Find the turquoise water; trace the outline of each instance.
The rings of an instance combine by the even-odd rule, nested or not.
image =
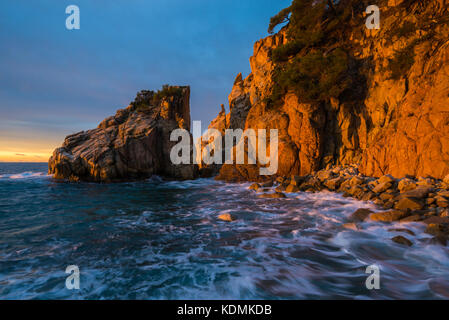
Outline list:
[[[321,299],[325,298],[394,299],[434,299],[449,298],[449,252],[447,247],[427,244],[428,236],[423,233],[423,226],[409,223],[406,228],[415,232],[414,236],[390,230],[398,226],[364,222],[359,232],[342,228],[347,216],[359,207],[373,207],[369,204],[345,198],[331,192],[289,194],[287,199],[258,199],[254,192],[247,190],[248,184],[228,184],[210,179],[182,182],[169,182],[156,178],[141,182],[112,184],[70,183],[56,181],[46,175],[46,164],[1,164],[0,169],[0,299]],[[365,287],[366,267],[373,264],[380,266],[380,290],[369,290]],[[65,268],[70,265],[78,265],[80,273],[80,290],[67,290]],[[391,242],[390,238],[400,234],[408,237],[414,244],[409,248]],[[232,223],[220,221],[217,217],[223,213],[231,213],[238,218]]]

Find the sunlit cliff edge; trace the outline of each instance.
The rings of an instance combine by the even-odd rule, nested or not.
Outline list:
[[[236,78],[229,99],[230,113],[221,112],[209,127],[223,131],[228,128],[279,129],[279,166],[278,175],[283,176],[308,174],[330,165],[358,164],[361,174],[378,177],[388,173],[399,178],[408,175],[442,178],[449,174],[449,36],[447,3],[443,0],[430,1],[380,1],[381,17],[381,26],[379,30],[370,30],[365,27],[364,1],[340,1],[334,19],[331,12],[326,12],[323,24],[329,24],[335,19],[345,19],[320,39],[315,46],[302,47],[293,54],[284,53],[290,49],[289,29],[292,25],[292,20],[277,33],[256,42],[250,62],[252,72],[244,79],[240,73]],[[346,61],[337,78],[350,84],[336,94],[314,99],[300,95],[295,83],[291,87],[285,86],[279,96],[279,79],[297,63],[311,67],[309,61],[321,54],[324,60],[337,50],[341,50]],[[260,179],[256,165],[223,165],[217,178],[231,181]],[[273,56],[274,52],[284,54],[284,60],[275,62]],[[318,76],[327,73],[325,66],[317,71]],[[309,80],[315,80],[311,68]],[[273,102],[273,93],[277,92],[277,101]]]

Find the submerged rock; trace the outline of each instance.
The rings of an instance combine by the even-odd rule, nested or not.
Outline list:
[[[81,132],[68,136],[61,147],[55,150],[49,161],[49,173],[58,179],[66,179],[102,182],[145,179],[155,174],[177,179],[192,179],[198,176],[198,169],[196,165],[172,164],[170,157],[171,148],[179,142],[170,142],[170,135],[173,130],[180,128],[190,130],[190,108],[189,103],[190,87],[167,87],[156,93],[152,91],[143,91],[138,94],[134,102],[125,109],[118,110],[115,116],[107,118],[95,129]]]
[[[347,223],[343,224],[343,227],[346,229],[354,230],[355,231],[359,230],[358,225],[357,227],[356,223]]]
[[[412,231],[408,229],[402,228],[391,228],[393,229],[388,229],[388,231],[393,232],[401,232],[406,233],[410,235],[415,236],[415,233]]]
[[[270,193],[258,195],[258,198],[286,198],[286,195],[280,192],[276,192],[274,193]]]
[[[223,221],[230,222],[237,220],[236,219],[233,215],[226,213],[227,214],[222,214],[218,216],[218,220],[219,219]]]
[[[249,190],[254,190],[256,191],[261,188],[260,184],[256,183],[255,183],[251,185],[250,184]]]
[[[349,220],[355,222],[362,222],[366,220],[373,211],[369,209],[363,208],[359,208],[361,209],[357,209],[350,217]]]
[[[412,246],[413,244],[410,240],[402,236],[396,236],[391,239],[391,240],[399,244],[405,245],[408,246]]]

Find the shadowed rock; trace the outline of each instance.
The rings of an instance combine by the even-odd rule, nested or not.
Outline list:
[[[391,210],[393,211],[381,212],[371,214],[370,219],[374,221],[390,222],[399,220],[407,216],[406,212],[395,210]]]
[[[170,135],[173,130],[180,128],[190,130],[190,109],[189,105],[190,87],[170,87],[166,86],[160,92],[143,91],[138,94],[134,102],[125,109],[118,110],[115,116],[107,118],[95,129],[81,132],[68,136],[61,147],[55,150],[49,161],[49,174],[53,174],[55,178],[60,179],[80,180],[98,182],[108,182],[128,180],[136,180],[148,178],[155,174],[176,179],[192,179],[196,177],[198,169],[195,165],[173,165],[170,159],[171,148],[178,142],[170,142]]]
[[[391,240],[399,244],[405,245],[408,246],[412,246],[413,243],[408,239],[402,236],[396,236],[391,239]]]
[[[362,222],[366,220],[373,211],[369,209],[363,208],[359,208],[361,209],[358,209],[350,216],[349,221],[354,222]]]

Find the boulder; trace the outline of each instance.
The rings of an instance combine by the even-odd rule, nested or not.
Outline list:
[[[254,190],[256,191],[261,188],[260,184],[256,183],[252,183],[254,184],[250,185],[249,190]]]
[[[236,220],[236,218],[232,215],[228,213],[224,213],[226,214],[222,214],[218,216],[218,219],[223,220],[221,221],[231,222]]]
[[[378,179],[378,183],[380,184],[385,183],[394,183],[396,180],[390,175],[385,175],[383,176]]]
[[[349,218],[349,221],[356,222],[362,222],[366,220],[373,211],[369,209],[365,208],[359,208],[361,209],[357,209],[354,213],[353,212]]]
[[[299,188],[300,190],[309,191],[319,191],[323,189],[321,182],[316,178],[312,176],[305,180],[306,181],[302,183]]]
[[[384,204],[383,205],[384,208],[387,209],[392,209],[394,206],[395,202],[391,199],[389,200],[385,200]]]
[[[438,196],[436,198],[435,196],[436,203],[438,207],[444,208],[448,208],[449,206],[449,200],[444,197]]]
[[[258,195],[258,198],[286,198],[285,194],[284,194],[280,192],[276,192],[274,193],[270,193]]]
[[[427,178],[422,177],[418,177],[417,185],[419,186],[430,187],[434,187],[436,183],[436,182],[434,178],[426,177]]]
[[[408,215],[406,212],[397,210],[390,210],[392,211],[380,212],[374,213],[370,215],[370,219],[373,221],[377,221],[388,222],[397,221],[401,219],[402,219]]]
[[[394,207],[395,209],[400,210],[419,210],[423,208],[424,207],[423,203],[419,200],[415,198],[411,198],[405,197],[401,199],[394,205]]]
[[[344,226],[343,227],[346,229],[348,229],[356,231],[358,230],[358,226],[354,223],[346,223],[342,225]]]
[[[441,217],[446,218],[444,217],[449,217],[449,209],[446,209],[442,211],[439,215]]]
[[[411,179],[407,178],[403,178],[405,179],[401,179],[398,184],[398,189],[400,192],[404,192],[416,189],[417,185],[416,182]]]
[[[391,239],[392,241],[402,245],[411,246],[412,246],[413,243],[408,239],[402,236],[396,236]]]
[[[380,194],[379,198],[383,200],[389,200],[394,199],[396,195],[393,193],[385,192],[381,194]]]
[[[393,183],[389,181],[385,181],[387,182],[382,182],[375,186],[375,187],[371,190],[376,193],[380,193],[384,192],[393,186]]]
[[[449,174],[447,175],[443,178],[443,182],[447,184],[448,186],[449,184]]]
[[[436,223],[429,223],[426,228],[425,233],[437,236],[440,235],[444,235],[446,230],[447,230],[442,224]]]
[[[371,199],[375,198],[376,194],[373,192],[370,191],[366,192],[363,196],[361,200],[366,201],[373,200]]]
[[[348,193],[353,197],[359,199],[361,199],[365,193],[364,194],[364,190],[360,185],[356,185],[352,187],[346,192]]]
[[[411,197],[421,199],[426,198],[434,189],[430,187],[422,186],[420,186],[412,190],[406,191],[402,193],[401,193],[400,197]]]
[[[333,191],[337,190],[340,186],[340,184],[345,180],[341,177],[336,177],[338,178],[330,179],[328,180],[323,183],[329,190]]]
[[[344,192],[349,189],[351,188],[350,179],[349,179],[345,177],[340,176],[341,181],[340,183],[339,192]]]
[[[449,225],[449,217],[442,217],[436,216],[432,216],[422,221],[423,223],[428,224],[434,224]]]
[[[330,179],[334,176],[334,173],[330,170],[320,170],[316,175],[317,178],[322,182],[326,181]]]
[[[404,223],[417,222],[421,220],[421,216],[417,214],[412,214],[414,215],[411,215],[401,219],[399,222],[402,223]]]
[[[351,178],[349,184],[352,186],[360,185],[364,183],[365,181],[364,179],[358,176],[355,176]]]
[[[443,190],[442,190],[438,192],[437,195],[442,197],[449,198],[449,191]]]

